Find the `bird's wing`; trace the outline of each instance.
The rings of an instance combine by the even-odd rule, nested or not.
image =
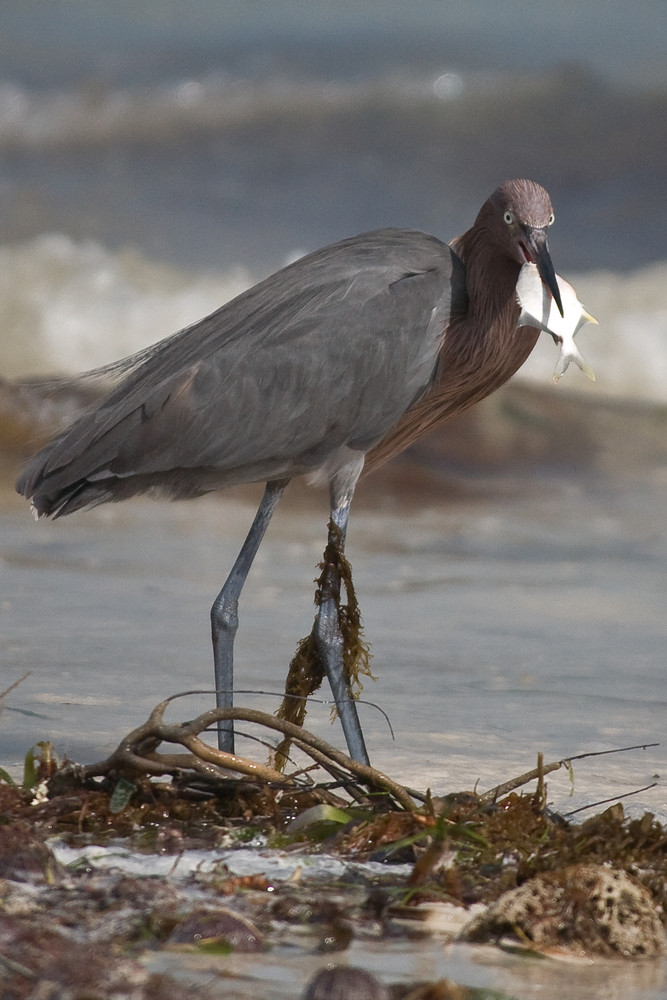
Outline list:
[[[405,409],[427,389],[435,365],[440,338],[450,313],[453,251],[434,237],[401,230],[380,230],[332,245],[307,256],[261,282],[198,323],[141,354],[139,363],[96,410],[80,419],[30,462],[16,488],[30,497],[42,482],[52,491],[87,478],[159,475],[175,469],[229,470],[232,481],[288,475],[318,467],[330,452],[343,445],[365,450],[381,438]]]

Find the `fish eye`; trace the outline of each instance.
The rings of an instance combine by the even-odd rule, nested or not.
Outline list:
[[[551,226],[554,223],[555,219],[555,214],[552,212],[549,217],[548,221],[547,222],[547,226]]]
[[[504,214],[504,220],[508,225],[512,225],[515,221],[513,213],[507,209]]]

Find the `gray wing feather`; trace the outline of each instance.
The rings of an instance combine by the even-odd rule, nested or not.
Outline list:
[[[334,449],[345,445],[365,451],[380,440],[412,402],[424,393],[434,372],[440,340],[450,315],[453,251],[434,237],[400,230],[382,230],[352,238],[315,252],[266,279],[198,323],[137,356],[137,364],[95,411],[82,417],[30,462],[16,487],[26,495],[48,494],[51,498],[83,480],[102,482],[106,477],[142,477],[142,489],[177,469],[191,471],[189,493],[201,492],[215,472],[226,482],[290,475],[318,467]],[[195,470],[206,469],[198,486]]]

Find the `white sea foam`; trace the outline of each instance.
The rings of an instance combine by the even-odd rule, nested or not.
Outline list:
[[[240,267],[219,276],[193,274],[149,260],[138,251],[128,249],[114,253],[91,241],[78,243],[61,234],[47,234],[17,246],[0,248],[0,371],[7,378],[58,372],[72,373],[86,370],[125,356],[201,318],[252,284],[251,276]]]
[[[388,866],[379,862],[358,863],[324,854],[293,853],[285,854],[276,850],[261,849],[261,844],[226,850],[185,850],[176,857],[172,855],[140,854],[132,851],[120,842],[113,847],[99,846],[71,847],[55,839],[50,845],[57,859],[64,865],[85,865],[98,870],[117,869],[136,876],[167,876],[179,879],[187,878],[195,873],[209,873],[223,864],[235,875],[244,876],[262,874],[278,882],[292,879],[302,874],[311,880],[343,878],[352,872],[362,872],[369,876],[387,876]],[[397,878],[408,877],[412,866],[404,864],[392,866],[389,872]]]

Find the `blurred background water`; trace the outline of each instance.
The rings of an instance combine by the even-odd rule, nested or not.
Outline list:
[[[664,2],[647,0],[637,12],[616,1],[548,5],[473,3],[342,2],[326,7],[288,0],[229,3],[81,3],[56,0],[47,6],[30,1],[3,5],[0,62],[0,215],[3,371],[79,369],[126,352],[198,317],[232,294],[306,250],[365,229],[390,224],[421,228],[448,240],[468,227],[487,194],[506,176],[531,176],[550,190],[558,219],[549,237],[557,269],[567,277],[584,275],[581,297],[604,324],[595,337],[602,392],[664,396],[666,163],[667,159]]]
[[[448,240],[469,227],[486,196],[507,176],[530,176],[549,188],[557,215],[549,240],[554,262],[601,324],[581,332],[579,346],[599,376],[594,386],[573,368],[556,388],[550,381],[557,352],[546,338],[511,385],[362,484],[352,519],[348,545],[379,681],[365,692],[392,716],[396,742],[372,708],[361,709],[374,761],[394,775],[438,791],[492,784],[533,765],[538,749],[550,757],[661,740],[665,707],[667,410],[667,88],[665,0],[524,3],[369,0],[316,4],[295,0],[159,0],[48,0],[0,3],[0,616],[0,688],[32,673],[8,698],[0,723],[0,764],[15,768],[33,741],[51,737],[60,751],[85,760],[102,757],[164,694],[211,684],[207,610],[235,556],[259,495],[251,489],[191,504],[133,503],[36,526],[11,486],[22,459],[80,405],[76,399],[55,401],[20,382],[27,374],[78,371],[116,359],[197,319],[248,285],[309,249],[368,228],[390,225],[422,228]],[[297,638],[311,628],[313,577],[324,539],[326,497],[296,487],[275,519],[243,597],[238,659],[240,686],[277,690]],[[573,797],[567,778],[551,782],[553,801],[565,810],[657,781],[631,808],[666,815],[664,748],[578,765]],[[623,998],[663,995],[651,977]],[[326,733],[328,709],[314,709],[310,724]],[[181,718],[211,703],[202,697],[184,705]],[[256,698],[252,703],[274,709],[277,698]]]

